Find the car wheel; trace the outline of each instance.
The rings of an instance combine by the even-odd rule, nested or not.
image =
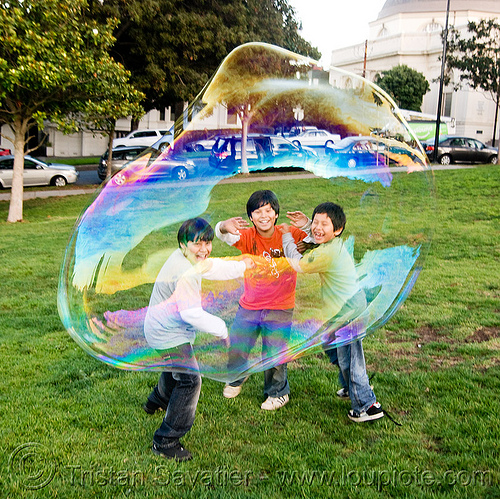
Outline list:
[[[498,160],[498,156],[497,155],[493,155],[489,158],[488,162],[491,164],[497,164]]]
[[[177,167],[173,172],[173,176],[175,180],[177,180],[181,181],[186,179],[188,175],[187,172],[187,170],[183,167]]]
[[[51,184],[57,187],[62,187],[66,186],[67,182],[65,178],[62,176],[57,176],[52,179]]]
[[[293,144],[298,147],[301,147],[301,144],[299,140],[295,140],[291,142],[293,143]]]
[[[355,168],[357,165],[357,163],[355,159],[354,158],[350,158],[347,163],[349,168]]]
[[[195,146],[194,144],[193,150],[196,152],[200,152],[204,151],[204,147],[200,144],[196,144]]]
[[[164,152],[170,145],[170,143],[166,142],[165,142],[161,144],[159,148],[160,152]]]
[[[443,155],[439,158],[439,163],[442,165],[449,165],[452,163],[451,156],[447,154]]]
[[[325,148],[333,146],[334,142],[333,144],[333,141],[329,140],[327,142],[326,140],[325,147]]]

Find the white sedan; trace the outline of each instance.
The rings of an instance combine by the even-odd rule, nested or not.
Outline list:
[[[293,138],[292,143],[298,146],[331,146],[335,143],[341,140],[340,135],[336,134],[332,134],[325,130],[308,130],[298,135]]]
[[[57,187],[62,187],[69,183],[75,183],[79,175],[74,166],[59,164],[49,164],[27,155],[24,159],[23,186],[27,186],[53,185]],[[12,187],[14,155],[0,156],[0,188],[8,188]]]

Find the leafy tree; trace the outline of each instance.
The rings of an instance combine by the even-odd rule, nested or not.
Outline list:
[[[500,103],[500,23],[493,19],[482,19],[478,22],[469,22],[466,33],[462,34],[454,28],[451,29],[448,44],[448,55],[446,61],[448,70],[457,69],[460,73],[460,80],[468,83],[472,88],[482,90],[489,93],[496,104],[496,109],[493,138],[495,142],[497,124],[498,110]]]
[[[23,174],[25,145],[28,141],[30,127],[35,124],[41,127],[45,118],[65,125],[68,130],[77,126],[75,120],[69,122],[64,118],[70,113],[95,113],[97,103],[114,105],[113,117],[128,112],[128,100],[131,96],[127,89],[128,72],[110,57],[108,52],[114,40],[112,34],[116,26],[116,20],[107,20],[105,24],[99,25],[86,14],[87,0],[0,0],[0,107],[0,123],[8,124],[13,134],[14,154],[14,169],[8,222],[22,221],[23,201]],[[102,107],[100,112],[108,113],[111,109]]]
[[[144,106],[146,110],[159,109],[179,101],[192,100],[203,87],[227,54],[238,45],[252,41],[268,42],[317,59],[321,54],[300,37],[294,11],[285,0],[107,0],[101,4],[95,3],[94,8],[103,21],[111,15],[122,20],[114,33],[116,40],[111,54],[131,71],[134,85],[146,95]]]
[[[420,111],[422,103],[423,97],[430,89],[429,83],[423,74],[405,65],[398,65],[389,70],[382,72],[382,75],[377,74],[375,78],[375,83],[390,94],[400,108],[416,111]]]

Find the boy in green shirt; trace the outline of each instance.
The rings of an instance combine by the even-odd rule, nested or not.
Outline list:
[[[311,234],[317,246],[305,255],[300,254],[290,232],[290,226],[284,223],[278,227],[283,234],[283,246],[284,252],[290,263],[299,273],[318,273],[321,283],[322,313],[324,322],[335,323],[335,319],[340,319],[345,323],[355,319],[366,307],[366,298],[359,285],[353,260],[340,237],[345,227],[346,217],[341,207],[333,203],[327,202],[315,207],[311,221],[301,211],[289,212],[287,215],[293,225]],[[357,340],[347,345],[325,351],[331,361],[339,366],[340,372],[339,378],[343,387],[337,394],[342,398],[350,398],[352,407],[348,415],[351,420],[357,422],[370,421],[384,417],[384,413],[369,383],[361,340]]]

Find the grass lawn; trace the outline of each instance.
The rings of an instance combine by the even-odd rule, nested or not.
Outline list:
[[[378,400],[403,426],[396,426],[387,417],[373,423],[356,425],[347,419],[349,404],[336,398],[337,373],[322,354],[306,356],[288,365],[292,393],[290,403],[278,412],[260,411],[262,374],[249,378],[240,396],[232,400],[222,399],[222,384],[205,378],[194,427],[182,441],[195,457],[190,463],[173,463],[154,456],[150,450],[152,436],[161,421],[161,415],[147,416],[141,407],[159,374],[116,370],[86,355],[63,329],[57,312],[56,299],[59,269],[73,224],[90,199],[84,196],[30,200],[24,203],[25,223],[5,224],[9,203],[0,201],[0,250],[3,272],[0,299],[0,405],[0,497],[151,497],[298,497],[383,498],[500,497],[500,318],[500,239],[499,166],[487,166],[473,169],[435,172],[437,199],[434,217],[434,236],[426,264],[409,298],[398,313],[382,328],[365,340],[364,345],[369,374],[377,373],[373,381]],[[247,200],[235,190],[233,202],[243,205]],[[265,188],[274,189],[271,178]]]

